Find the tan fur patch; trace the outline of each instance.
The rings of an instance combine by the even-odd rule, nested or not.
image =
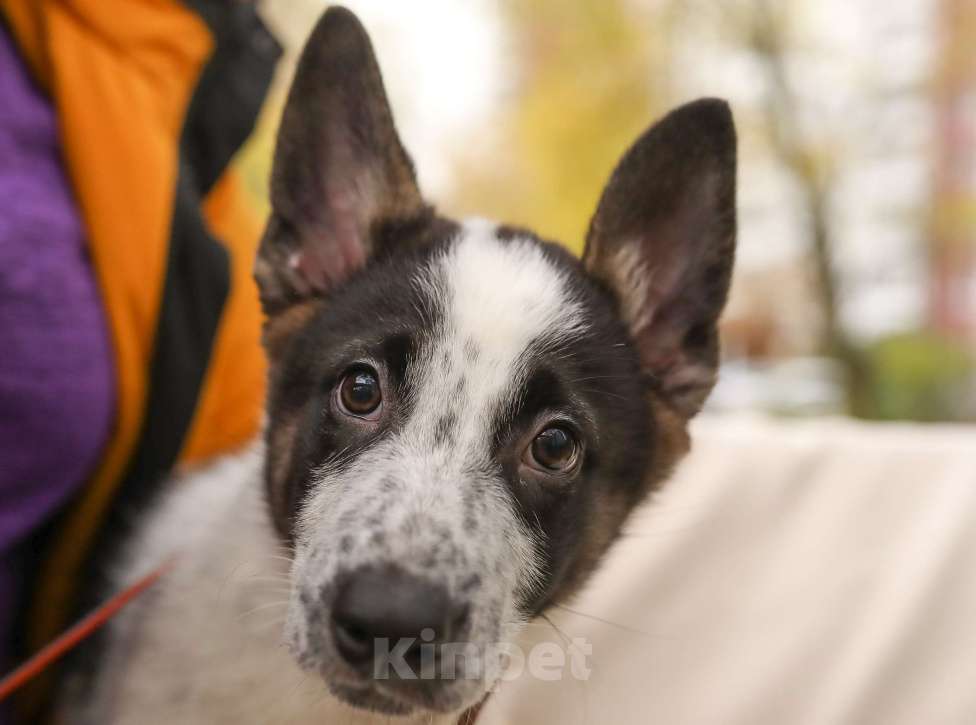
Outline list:
[[[618,291],[622,317],[635,337],[652,323],[654,310],[650,305],[654,272],[648,266],[643,258],[638,242],[624,244],[611,255],[604,273],[609,278],[612,288]]]
[[[299,425],[299,416],[281,417],[270,430],[267,443],[266,491],[272,518],[279,535],[288,540],[291,534],[291,522],[289,518],[289,505],[286,484]]]
[[[268,355],[272,362],[279,357],[287,342],[292,336],[296,332],[304,326],[318,310],[321,300],[313,298],[293,305],[266,319],[263,330],[262,341]]]

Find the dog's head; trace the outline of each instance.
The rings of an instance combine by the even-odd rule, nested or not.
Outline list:
[[[582,261],[529,232],[480,221],[459,223],[438,216],[418,191],[413,166],[397,135],[369,39],[349,11],[332,8],[320,20],[304,50],[282,119],[271,184],[273,210],[255,268],[267,319],[264,337],[271,364],[268,430],[267,492],[276,527],[295,552],[286,637],[300,664],[321,674],[334,692],[351,703],[391,713],[460,710],[478,701],[500,673],[490,657],[476,655],[512,638],[522,623],[568,597],[594,568],[631,510],[662,480],[687,447],[686,426],[712,388],[718,360],[717,323],[729,286],[735,238],[735,134],[728,106],[717,100],[701,100],[673,111],[639,138],[612,174],[592,220]],[[471,647],[448,665],[442,651],[424,663],[424,646],[467,642]],[[380,679],[376,656],[380,649],[399,662]]]

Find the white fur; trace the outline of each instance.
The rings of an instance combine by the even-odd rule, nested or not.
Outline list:
[[[438,349],[447,353],[452,363],[452,372],[460,373],[471,386],[463,404],[466,411],[472,412],[464,421],[485,424],[497,406],[509,402],[522,381],[526,354],[531,344],[542,341],[553,344],[582,331],[585,326],[581,305],[573,299],[560,273],[545,258],[539,246],[527,240],[498,241],[494,225],[482,220],[466,223],[462,236],[432,271],[447,288],[448,306],[447,324],[438,343]],[[476,361],[464,360],[463,347],[470,340],[482,353]],[[439,380],[435,378],[428,393],[436,395]]]

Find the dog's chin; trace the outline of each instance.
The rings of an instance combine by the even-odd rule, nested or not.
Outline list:
[[[416,713],[417,707],[401,699],[379,692],[374,686],[368,685],[355,686],[351,685],[330,683],[329,688],[333,695],[343,702],[353,707],[374,712],[391,717],[404,717]]]
[[[403,717],[423,714],[430,718],[452,715],[459,715],[469,707],[454,697],[439,697],[439,693],[406,691],[402,693],[390,692],[388,688],[371,683],[354,684],[342,683],[329,683],[328,687],[333,695],[342,702],[356,708],[381,714],[388,717]]]
[[[336,679],[324,675],[325,683],[332,694],[343,703],[359,709],[375,712],[390,717],[398,717],[424,715],[431,718],[460,714],[483,699],[485,692],[481,687],[475,692],[469,691],[461,692],[452,687],[445,687],[438,680],[400,682],[393,680],[385,681]]]

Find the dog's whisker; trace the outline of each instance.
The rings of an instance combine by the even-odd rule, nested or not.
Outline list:
[[[570,641],[563,631],[555,624],[549,616],[542,612],[539,616],[540,616],[544,623],[548,624],[560,637],[568,648],[570,645]]]
[[[612,393],[607,391],[591,389],[581,389],[581,392],[586,392],[598,395],[613,397],[622,400],[627,400],[627,397],[616,393]]]
[[[644,528],[626,529],[621,531],[620,536],[631,538],[653,538],[659,535],[676,534],[695,529],[716,520],[728,520],[721,514],[711,515],[707,518],[700,518],[688,521],[669,521],[669,517],[674,514],[689,511],[694,511],[697,506],[690,505],[688,506],[676,506],[672,508],[662,508],[658,516],[652,515],[644,517],[641,523],[645,524]],[[654,518],[661,520],[661,526],[655,525]]]
[[[614,375],[608,375],[606,376],[592,376],[570,379],[570,382],[574,383],[587,382],[597,380],[632,380],[632,377],[628,376]]]
[[[555,623],[548,615],[543,613],[540,616],[562,639],[568,650],[574,651],[579,655],[585,657],[586,653],[579,649],[571,640],[563,629],[555,624]]]
[[[277,710],[277,704],[283,700],[286,701],[292,699],[299,694],[300,690],[304,687],[309,675],[307,671],[299,671],[300,677],[295,679],[297,679],[296,684],[289,689],[283,690],[281,698],[278,698],[268,703],[267,711],[271,711]],[[289,715],[285,714],[281,719],[275,721],[285,725],[289,722]],[[315,703],[315,708],[320,703]]]
[[[248,610],[238,615],[237,619],[241,620],[249,616],[262,611],[276,607],[286,606],[286,605],[290,604],[290,600],[281,600],[263,604]]]
[[[247,577],[240,580],[243,583],[265,583],[290,584],[292,580],[289,576],[283,575],[281,576],[257,576]]]
[[[266,585],[262,584],[253,588],[252,592],[267,599],[268,595],[274,595],[288,599],[294,594],[294,590],[289,586],[280,586]]]
[[[269,595],[275,595],[281,597],[290,597],[292,593],[291,589],[266,589],[261,592]]]
[[[268,632],[275,629],[283,628],[285,624],[285,619],[277,617],[266,622],[254,622],[248,625],[250,631],[255,634],[263,635]]]
[[[554,604],[553,606],[568,613],[581,617],[631,633],[653,638],[658,638],[661,636],[634,627],[574,609],[561,604]]]
[[[586,654],[572,642],[566,633],[559,627],[555,623],[547,614],[541,613],[541,618],[552,627],[561,638],[571,657],[575,654],[584,658],[585,661]],[[582,722],[585,724],[589,719],[588,715],[589,711],[589,702],[587,686],[587,682],[585,679],[575,678],[580,684],[580,694],[583,704]]]
[[[702,526],[703,522],[691,522],[683,525],[665,526],[648,531],[623,531],[619,534],[622,538],[637,539],[650,539],[661,538],[690,531]]]
[[[250,579],[263,579],[286,580],[290,580],[290,572],[268,571],[259,570],[241,578]]]

